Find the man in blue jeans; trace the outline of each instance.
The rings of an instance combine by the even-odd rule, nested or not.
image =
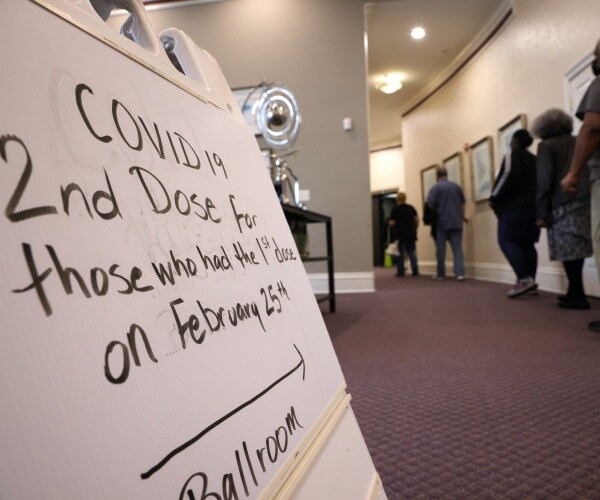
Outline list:
[[[448,179],[447,169],[440,167],[436,171],[437,182],[429,191],[426,202],[435,212],[437,217],[436,240],[436,250],[437,270],[435,279],[442,281],[445,277],[445,266],[446,242],[449,241],[453,254],[453,269],[456,280],[463,281],[465,276],[462,242],[463,221],[467,222],[464,213],[465,198],[461,187]]]

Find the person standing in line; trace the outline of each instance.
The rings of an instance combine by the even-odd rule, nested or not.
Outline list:
[[[463,222],[468,222],[464,214],[465,197],[460,186],[449,180],[446,168],[441,167],[436,170],[437,181],[429,191],[426,202],[436,214],[436,256],[437,266],[435,279],[440,280],[445,279],[445,266],[446,242],[449,241],[453,254],[453,269],[456,279],[460,281],[465,279],[464,261],[462,245]]]
[[[399,255],[397,258],[397,277],[404,277],[404,262],[405,256],[407,253],[410,263],[413,277],[419,275],[416,251],[417,230],[419,223],[418,215],[414,207],[406,203],[406,194],[402,192],[398,192],[396,198],[397,204],[392,211],[390,217],[389,222],[398,244]]]
[[[583,282],[583,272],[584,259],[592,254],[592,244],[591,240],[589,176],[581,176],[578,183],[576,196],[569,196],[561,190],[560,183],[571,165],[576,139],[572,134],[573,121],[570,115],[559,109],[549,109],[534,120],[531,131],[542,140],[537,149],[537,187],[536,214],[538,227],[547,227],[547,232],[550,260],[561,260],[568,280],[568,289],[566,295],[558,295],[559,307],[567,309],[589,309],[590,305],[585,294]]]
[[[506,155],[502,162],[501,167],[493,188],[490,203],[498,219],[497,239],[500,247],[516,275],[516,284],[506,293],[510,299],[537,290],[538,285],[535,281],[538,257],[535,245],[539,238],[540,230],[536,224],[536,158],[527,149],[534,141],[527,130],[520,129],[514,133],[510,144],[512,153]]]
[[[592,62],[592,71],[596,77],[590,84],[579,105],[576,115],[583,122],[576,141],[574,155],[568,173],[561,182],[561,187],[566,194],[574,195],[577,191],[577,186],[583,170],[587,163],[590,172],[591,192],[591,233],[596,265],[600,277],[600,39],[594,50],[595,58]],[[600,319],[588,323],[588,329],[595,332],[600,332]]]

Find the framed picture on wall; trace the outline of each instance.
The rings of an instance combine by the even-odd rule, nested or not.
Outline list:
[[[494,177],[493,170],[493,147],[492,138],[488,136],[471,145],[470,148],[470,158],[473,198],[475,202],[481,202],[489,199],[491,195],[493,181]]]
[[[462,165],[462,155],[459,151],[443,160],[442,164],[446,169],[448,173],[448,179],[456,183],[462,187],[463,186]]]
[[[437,163],[422,170],[421,169],[422,192],[423,200],[425,203],[427,195],[432,186],[436,183],[436,172],[438,167]]]
[[[510,144],[513,134],[518,130],[527,126],[526,115],[524,114],[519,114],[501,127],[498,132],[498,138],[499,158],[501,162],[504,157],[510,150]]]

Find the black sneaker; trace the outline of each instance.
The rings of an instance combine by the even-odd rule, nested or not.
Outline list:
[[[557,302],[559,307],[565,309],[577,309],[579,310],[590,309],[590,305],[586,298],[581,299],[569,299]]]

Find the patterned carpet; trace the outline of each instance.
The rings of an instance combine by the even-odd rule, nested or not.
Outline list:
[[[429,276],[396,278],[391,269],[376,269],[376,294],[338,295],[338,313],[323,313],[353,399],[351,403],[389,499],[600,499],[600,335],[586,331],[587,321],[600,318],[600,302],[593,299],[591,311],[560,310],[554,295],[547,293],[510,300],[505,297],[506,285],[471,280],[435,282]]]

